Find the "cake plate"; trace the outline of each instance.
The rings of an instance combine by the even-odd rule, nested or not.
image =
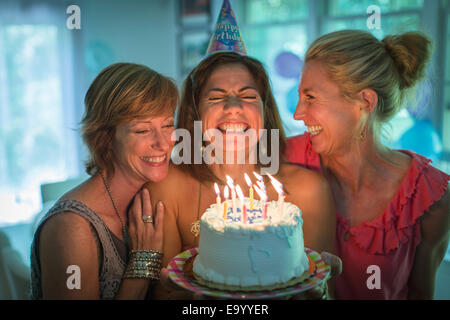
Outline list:
[[[207,287],[196,282],[194,278],[185,274],[184,267],[190,258],[194,257],[198,252],[198,248],[192,248],[181,253],[172,259],[168,265],[169,277],[171,280],[181,287],[192,292],[203,295],[223,299],[272,299],[295,294],[305,291],[315,287],[321,283],[327,280],[331,270],[330,266],[323,261],[319,253],[307,248],[304,249],[310,260],[310,277],[298,284],[289,287],[272,290],[246,292],[240,291],[228,291]]]

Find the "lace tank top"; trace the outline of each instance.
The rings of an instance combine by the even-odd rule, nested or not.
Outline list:
[[[42,299],[42,291],[39,246],[40,233],[45,222],[51,217],[59,213],[69,211],[77,214],[89,221],[96,232],[97,239],[101,250],[99,265],[99,277],[100,299],[114,299],[118,291],[126,268],[127,260],[127,248],[125,244],[110,231],[102,219],[91,209],[81,202],[74,200],[61,200],[56,203],[42,219],[34,235],[31,250],[31,299]]]

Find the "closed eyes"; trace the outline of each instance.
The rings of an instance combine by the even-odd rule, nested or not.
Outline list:
[[[248,100],[253,100],[257,99],[257,96],[255,95],[247,95],[243,96],[237,98]],[[214,102],[222,100],[228,98],[226,97],[212,97],[208,98],[208,101],[214,101]]]

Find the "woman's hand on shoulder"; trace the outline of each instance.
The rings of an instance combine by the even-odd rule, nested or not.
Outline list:
[[[99,245],[96,239],[95,231],[91,229],[91,224],[84,218],[72,212],[64,212],[51,217],[43,226],[40,235],[39,254],[41,270],[42,291],[44,299],[99,299],[99,282],[98,278],[99,266]]]
[[[134,198],[133,203],[128,213],[130,244],[132,250],[152,250],[162,252],[163,248],[163,231],[164,205],[160,200],[153,209],[149,191],[145,188],[144,188],[136,194]]]
[[[190,192],[185,191],[186,175],[182,170],[174,166],[170,166],[168,176],[163,180],[157,183],[149,182],[144,185],[144,188],[149,190],[152,200],[163,202],[165,209],[164,217],[163,252],[163,266],[167,266],[173,256],[177,255],[180,251],[182,247],[180,233],[178,227],[178,222],[179,206],[181,202],[180,198],[190,196]]]

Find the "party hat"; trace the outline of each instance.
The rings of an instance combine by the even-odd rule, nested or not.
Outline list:
[[[228,0],[224,0],[217,21],[215,30],[212,36],[207,50],[206,55],[209,55],[215,52],[222,51],[230,51],[238,53],[242,55],[248,55],[238,27],[234,13]]]

